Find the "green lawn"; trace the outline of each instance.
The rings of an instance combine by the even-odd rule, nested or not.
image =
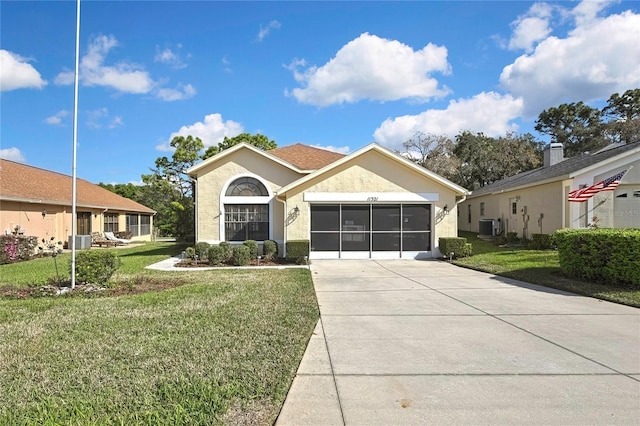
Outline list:
[[[558,252],[550,250],[530,250],[523,248],[498,247],[489,241],[478,239],[475,233],[461,231],[460,236],[466,238],[473,246],[473,256],[455,260],[454,263],[458,265],[553,288],[632,306],[640,307],[640,290],[635,290],[598,283],[591,283],[577,280],[564,276],[561,271],[559,265]]]
[[[156,244],[118,251],[124,264],[113,279],[128,286],[146,286],[147,292],[113,297],[39,297],[19,300],[0,297],[0,424],[40,425],[45,424],[151,424],[155,425],[212,424],[271,424],[279,411],[319,315],[310,273],[307,269],[264,270],[234,270],[179,272],[142,271],[143,267],[182,250],[169,244]],[[50,258],[0,267],[0,285],[30,284],[29,278],[20,276],[20,271],[30,271],[31,276],[51,274],[54,261]],[[66,267],[64,255],[58,260]]]

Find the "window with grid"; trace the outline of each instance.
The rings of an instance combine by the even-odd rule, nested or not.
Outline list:
[[[269,206],[265,204],[225,204],[225,235],[227,241],[241,241],[250,240],[263,241],[269,239]]]
[[[140,235],[147,235],[151,234],[151,216],[149,215],[141,215],[140,218]]]
[[[138,227],[139,219],[138,221],[139,217],[137,214],[127,214],[126,217],[126,230],[130,232],[132,236],[138,236],[139,234],[139,225]]]
[[[111,213],[108,213],[104,214],[104,232],[118,232],[119,230],[119,215],[117,214]]]

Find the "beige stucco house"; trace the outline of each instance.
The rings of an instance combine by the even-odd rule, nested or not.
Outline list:
[[[457,236],[456,206],[468,193],[465,189],[377,144],[372,144],[346,156],[325,150],[298,144],[268,151],[264,151],[247,144],[239,144],[192,167],[187,173],[196,181],[196,240],[217,243],[222,241],[239,242],[250,239],[260,242],[269,239],[277,241],[282,254],[288,240],[310,240],[310,258],[419,258],[440,256],[438,238]]]
[[[68,242],[72,231],[72,177],[66,175],[0,158],[0,225],[4,234],[13,233],[47,239],[52,237],[57,241]],[[111,232],[128,231],[136,241],[149,241],[152,235],[154,210],[127,198],[122,197],[88,181],[77,178],[76,203],[77,223],[76,236],[89,235],[93,232]]]
[[[583,228],[595,223],[600,227],[617,228],[640,228],[640,143],[609,147],[592,154],[587,154],[565,159],[562,144],[552,144],[546,149],[543,167],[522,173],[475,190],[459,207],[458,223],[459,229],[487,235],[514,232],[520,237],[528,238],[537,233],[549,234],[561,228]],[[602,191],[583,202],[570,202],[567,197],[571,191],[591,186],[627,170],[615,191]]]

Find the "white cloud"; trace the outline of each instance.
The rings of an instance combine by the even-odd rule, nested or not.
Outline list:
[[[98,109],[87,112],[87,120],[86,125],[91,128],[95,129],[99,129],[105,127],[109,129],[120,127],[124,124],[121,116],[117,116],[110,118],[109,110],[105,107],[103,107]]]
[[[177,89],[167,88],[161,88],[157,90],[156,94],[158,98],[167,101],[171,101],[182,100],[187,99],[193,97],[196,93],[195,89],[192,85],[189,84],[185,85],[179,85]]]
[[[0,158],[13,161],[16,162],[23,163],[27,162],[25,158],[18,148],[14,147],[10,148],[2,149],[0,149]]]
[[[508,45],[508,49],[515,50],[522,49],[528,52],[533,50],[534,44],[544,39],[551,33],[550,22],[552,15],[552,7],[544,3],[535,3],[524,16],[519,16],[517,20],[512,23],[513,33]]]
[[[258,41],[262,41],[272,32],[270,31],[274,29],[278,29],[282,28],[280,22],[276,20],[272,20],[269,24],[265,26],[261,25],[260,28],[257,38],[258,38]]]
[[[8,91],[25,88],[35,88],[40,89],[47,85],[47,81],[43,80],[40,74],[32,65],[28,63],[28,59],[16,54],[0,48],[0,91]]]
[[[503,136],[506,132],[517,130],[517,126],[510,122],[521,114],[523,105],[522,100],[514,98],[510,95],[501,95],[494,92],[483,92],[470,99],[451,100],[446,110],[427,110],[420,114],[403,116],[385,120],[373,134],[376,141],[392,149],[402,149],[402,143],[409,139],[417,132],[428,134],[445,135],[451,138],[463,131],[481,132],[488,136]]]
[[[106,36],[102,35],[94,38],[89,45],[88,52],[81,58],[79,76],[81,83],[86,86],[98,86],[109,87],[123,93],[144,94],[151,92],[155,84],[148,72],[144,70],[142,66],[131,63],[123,62],[113,65],[104,65],[106,57],[111,50],[119,44],[113,35]],[[73,83],[73,71],[67,71],[59,74],[55,80],[56,84],[64,85]]]
[[[500,79],[502,86],[515,96],[523,98],[525,102],[525,116],[534,117],[547,108],[566,102],[589,101],[607,99],[612,93],[620,92],[640,86],[640,56],[637,52],[640,38],[640,15],[629,11],[600,18],[596,14],[607,4],[585,1],[571,11],[577,26],[569,32],[566,38],[550,36],[538,44],[533,53],[520,56],[516,61],[503,69]]]
[[[293,70],[296,81],[304,87],[284,92],[294,97],[300,102],[320,106],[325,106],[333,104],[352,103],[365,99],[384,101],[407,99],[422,101],[442,97],[449,93],[448,88],[440,88],[438,81],[430,75],[436,72],[444,74],[450,73],[450,66],[447,60],[447,49],[429,43],[423,49],[415,51],[409,46],[394,40],[390,40],[364,33],[341,48],[329,62],[320,67],[312,66],[301,71],[298,69],[305,66],[305,62],[300,60],[290,66]]]
[[[310,145],[313,147],[322,149],[342,154],[348,154],[350,150],[350,146],[345,146],[339,147],[331,145],[327,146],[317,144],[315,145]]]
[[[177,69],[186,68],[187,65],[179,51],[182,47],[182,44],[177,44],[175,51],[168,47],[162,50],[158,47],[156,47],[156,54],[154,58],[155,62],[163,63]]]
[[[240,123],[230,120],[224,121],[220,113],[216,113],[205,116],[203,121],[183,126],[177,132],[173,132],[165,143],[155,146],[160,151],[174,151],[169,142],[176,136],[189,136],[198,137],[203,141],[205,148],[220,143],[225,137],[233,137],[243,133],[244,129]]]
[[[54,125],[61,125],[62,123],[63,118],[67,117],[69,115],[69,111],[65,110],[60,110],[53,115],[46,118],[45,121],[47,124]]]
[[[221,61],[223,65],[224,69],[225,72],[229,73],[233,72],[233,70],[231,66],[231,63],[227,56],[224,56]]]

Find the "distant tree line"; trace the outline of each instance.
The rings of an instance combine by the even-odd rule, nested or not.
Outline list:
[[[402,154],[424,167],[470,190],[476,189],[497,181],[542,166],[544,142],[537,140],[530,134],[508,133],[504,136],[495,138],[469,131],[462,131],[452,141],[449,137],[419,132],[404,142]],[[613,94],[601,110],[587,106],[582,102],[564,104],[543,111],[536,120],[535,129],[540,133],[549,135],[552,143],[563,143],[566,158],[598,150],[613,143],[634,143],[640,141],[640,88],[625,91],[622,95]]]

